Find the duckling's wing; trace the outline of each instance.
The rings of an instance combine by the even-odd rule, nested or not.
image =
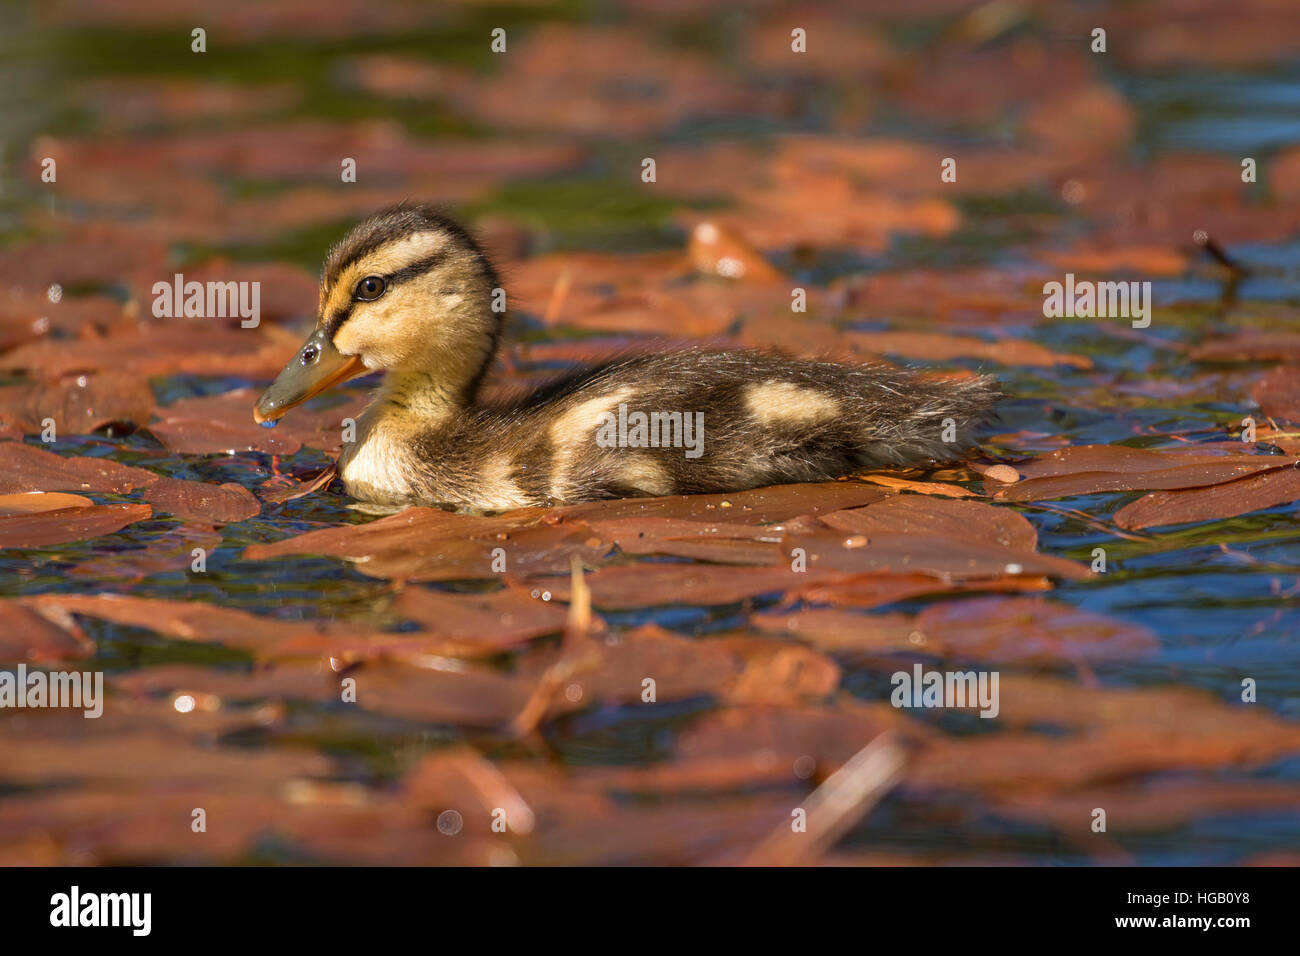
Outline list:
[[[967,446],[973,429],[989,416],[999,392],[991,378],[931,381],[908,369],[800,360],[756,351],[719,351],[699,349],[614,360],[567,374],[536,391],[478,411],[467,421],[453,445],[479,461],[463,459],[455,470],[505,500],[534,503],[642,495],[730,491],[783,482],[828,479],[871,468],[910,466],[957,457]]]

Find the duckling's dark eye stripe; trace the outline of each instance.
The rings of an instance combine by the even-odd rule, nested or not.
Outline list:
[[[385,292],[397,285],[429,271],[448,257],[448,253],[444,250],[432,254],[383,277],[385,281]],[[326,321],[325,328],[328,336],[332,339],[342,325],[349,319],[356,304],[355,300],[333,312]]]
[[[351,315],[354,303],[350,303],[346,306],[335,310],[327,319],[324,325],[325,332],[332,342],[334,336],[342,325]]]
[[[388,288],[423,274],[442,262],[448,257],[448,253],[444,250],[432,254],[414,262],[384,277]]]

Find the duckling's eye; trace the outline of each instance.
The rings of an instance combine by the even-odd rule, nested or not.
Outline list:
[[[384,292],[386,288],[385,280],[381,277],[372,275],[364,278],[359,281],[354,292],[354,297],[360,300],[367,301],[379,298]]]
[[[305,367],[315,363],[318,357],[318,352],[316,346],[307,346],[301,351],[300,360]]]

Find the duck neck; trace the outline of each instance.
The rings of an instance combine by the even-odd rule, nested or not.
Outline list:
[[[372,424],[384,423],[399,426],[404,423],[418,424],[421,429],[437,428],[473,405],[498,347],[501,331],[500,316],[486,312],[482,315],[465,315],[454,324],[451,331],[441,336],[437,346],[417,359],[387,371],[365,416]]]
[[[350,494],[368,502],[400,504],[414,499],[417,490],[412,483],[419,469],[414,450],[421,434],[450,422],[471,404],[464,389],[446,386],[445,381],[429,373],[389,371],[374,394],[374,399],[358,419],[355,437],[344,443],[338,462],[339,472]]]
[[[388,370],[376,391],[374,399],[358,423],[359,440],[373,432],[386,432],[390,438],[401,440],[412,432],[435,429],[462,414],[473,405],[496,350],[497,336],[495,330],[491,335],[476,336],[473,342],[449,344],[420,363]]]
[[[359,430],[363,435],[378,430],[405,433],[410,430],[435,428],[451,420],[470,405],[473,397],[463,385],[451,385],[431,372],[418,371],[390,371],[384,377],[375,393],[374,399],[359,421]]]
[[[369,406],[359,418],[354,441],[345,444],[338,465],[350,493],[365,500],[401,502],[416,497],[411,483],[421,464],[412,458],[419,437],[462,417],[475,403],[479,388],[496,350],[500,324],[489,327],[466,341],[446,341],[420,364],[400,367],[387,371]]]

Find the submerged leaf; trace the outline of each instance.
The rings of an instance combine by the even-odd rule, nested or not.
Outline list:
[[[1154,492],[1126,505],[1115,513],[1114,520],[1122,529],[1135,530],[1177,524],[1224,519],[1300,500],[1300,470],[1293,468],[1282,468],[1203,488]]]
[[[148,505],[124,504],[110,504],[68,508],[31,514],[0,516],[0,548],[33,548],[44,547],[111,534],[134,522],[148,519],[153,513]]]
[[[135,488],[152,484],[159,479],[153,472],[123,465],[108,459],[89,457],[68,457],[17,442],[0,442],[0,494],[48,491],[123,493]]]
[[[260,503],[248,490],[237,484],[229,483],[218,485],[202,482],[161,478],[144,493],[144,499],[159,510],[184,520],[196,520],[213,524],[224,524],[242,521],[257,515],[261,509]]]
[[[1092,445],[1064,448],[1016,466],[1025,479],[1013,485],[998,487],[994,492],[994,498],[1012,501],[1029,501],[1105,492],[1157,489],[1166,490],[1199,487],[1233,481],[1247,475],[1287,466],[1290,462],[1274,456],[1222,455],[1204,455],[1167,451],[1151,451],[1119,446]]]

